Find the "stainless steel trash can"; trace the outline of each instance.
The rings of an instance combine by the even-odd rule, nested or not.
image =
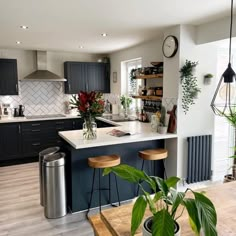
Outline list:
[[[65,153],[61,152],[46,156],[45,157],[43,161],[43,171],[44,179],[43,177],[44,183],[43,185],[44,189],[44,198],[45,196],[44,202],[45,204],[44,209],[45,217],[50,218],[58,218],[66,215],[67,214],[66,205],[66,195],[65,172]]]
[[[46,155],[50,155],[54,154],[60,150],[60,148],[56,146],[55,147],[51,147],[44,150],[39,153],[39,179],[40,187],[39,185],[40,189],[40,203],[43,207],[44,206],[44,202],[43,189],[43,160]]]

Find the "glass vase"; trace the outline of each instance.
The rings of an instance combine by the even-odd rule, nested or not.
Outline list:
[[[97,125],[95,121],[94,122],[94,118],[90,117],[86,117],[85,119],[84,117],[83,130],[83,139],[86,140],[92,140],[97,138]]]

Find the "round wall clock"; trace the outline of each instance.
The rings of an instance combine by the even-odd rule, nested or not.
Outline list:
[[[168,58],[169,58],[173,57],[176,53],[178,49],[178,40],[175,36],[171,35],[170,35],[166,37],[163,43],[162,47],[163,55]]]

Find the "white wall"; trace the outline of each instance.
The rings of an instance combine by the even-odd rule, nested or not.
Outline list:
[[[25,113],[27,115],[38,115],[58,113],[64,113],[64,101],[70,98],[64,94],[64,83],[58,82],[25,82],[21,81],[23,82],[19,82],[19,96],[0,96],[0,103],[10,103],[12,107],[16,107],[20,104],[24,104],[26,108]],[[18,80],[23,78],[30,73],[36,70],[36,55],[35,51],[27,50],[22,50],[0,49],[0,58],[6,58],[17,59],[18,75]],[[99,56],[94,54],[76,53],[57,52],[53,52],[49,51],[47,54],[47,68],[53,72],[63,77],[64,77],[64,67],[63,63],[66,61],[96,61]]]
[[[142,66],[145,67],[151,66],[150,62],[155,61],[163,61],[162,49],[162,38],[160,38],[142,44],[137,46],[113,53],[109,55],[111,63],[111,93],[118,94],[124,93],[123,92],[121,88],[121,62],[124,61],[133,59],[138,58],[142,58]],[[112,78],[112,76],[113,72],[117,72],[117,83],[113,83]]]
[[[195,40],[196,44],[202,44],[216,41],[229,38],[229,37],[230,17],[226,17],[215,21],[203,24],[196,27],[196,38]],[[234,15],[233,29],[232,33],[233,37],[236,37],[236,15]]]
[[[187,137],[192,136],[208,134],[214,134],[214,116],[210,106],[216,82],[209,85],[203,85],[203,75],[209,73],[216,75],[217,61],[217,51],[215,46],[204,44],[206,45],[196,45],[195,41],[196,37],[196,29],[194,26],[182,25],[169,29],[164,35],[172,34],[179,38],[179,53],[173,58],[164,60],[165,69],[164,72],[164,91],[168,96],[177,95],[178,99],[178,131],[177,156],[178,156],[176,173],[174,171],[171,162],[167,163],[169,168],[173,169],[172,174],[176,174],[180,177],[184,178],[186,177],[187,163]],[[179,71],[186,59],[200,62],[196,69],[196,75],[198,79],[198,84],[201,89],[201,92],[194,104],[186,115],[184,113],[181,106],[182,91]],[[169,89],[172,93],[168,92]]]

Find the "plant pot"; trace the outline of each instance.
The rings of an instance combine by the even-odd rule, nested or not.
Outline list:
[[[208,77],[204,77],[204,84],[206,85],[210,85],[211,83],[212,78]]]
[[[165,126],[159,126],[157,130],[158,130],[158,133],[162,134],[166,134],[167,132],[167,128],[169,127]]]
[[[152,226],[152,218],[154,217],[150,217],[146,219],[143,224],[142,229],[143,236],[152,236],[151,228]],[[174,224],[175,222],[175,227],[174,236],[180,236],[181,230],[179,225],[175,220]]]
[[[232,174],[229,174],[224,176],[224,181],[223,182],[225,183],[235,181],[235,179]]]

